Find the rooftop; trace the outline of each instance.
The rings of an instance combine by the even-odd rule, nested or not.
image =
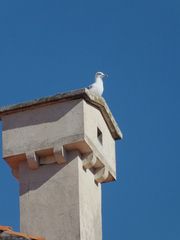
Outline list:
[[[84,99],[86,102],[100,110],[112,135],[114,139],[122,139],[122,134],[106,102],[102,97],[98,97],[89,93],[88,89],[84,88],[85,89],[81,89],[68,92],[64,93],[57,94],[53,96],[45,97],[31,101],[14,105],[7,106],[3,107],[0,108],[0,121],[4,115],[13,114],[11,113],[23,111],[41,106],[67,101],[78,99]]]

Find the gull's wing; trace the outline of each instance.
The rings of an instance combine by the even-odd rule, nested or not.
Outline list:
[[[95,83],[92,84],[87,87],[88,89],[92,89],[93,88]]]
[[[90,89],[94,86],[92,84],[88,86],[87,89]]]

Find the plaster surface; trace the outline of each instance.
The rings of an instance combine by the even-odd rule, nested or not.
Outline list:
[[[82,155],[93,152],[98,159],[98,161],[94,168],[101,168],[105,167],[109,172],[109,176],[107,176],[107,181],[113,181],[116,177],[115,152],[115,141],[110,132],[107,124],[99,110],[82,99],[78,99],[65,102],[51,104],[20,112],[15,112],[2,117],[3,121],[3,157],[13,169],[13,174],[18,177],[19,162],[27,160],[30,168],[38,168],[40,164],[50,163],[56,160],[60,164],[64,162],[64,158],[60,156],[61,149],[74,151],[75,150],[79,151]],[[98,137],[98,131],[100,131],[102,136],[101,137],[101,142]]]
[[[67,102],[73,100],[81,99],[85,100],[85,101],[98,109],[99,109],[105,120],[114,139],[122,139],[123,135],[116,122],[106,102],[102,97],[98,97],[94,95],[90,94],[89,90],[85,88],[84,89],[80,89],[64,93],[57,94],[53,96],[45,97],[27,102],[8,106],[2,107],[0,109],[0,120],[2,120],[3,116],[9,115],[14,113],[16,112],[20,112],[32,109],[38,108],[42,106],[63,102]]]
[[[29,168],[26,162],[22,162],[20,165],[20,201],[21,231],[31,234],[40,235],[44,237],[48,240],[102,240],[101,211],[101,185],[95,183],[93,175],[89,170],[84,170],[82,166],[82,161],[76,152],[69,153],[68,162],[65,164],[59,165],[55,163],[53,164],[41,166],[41,167],[34,171]]]
[[[89,145],[92,145],[92,148],[95,153],[96,151],[96,155],[100,157],[98,158],[103,160],[102,161],[106,166],[110,168],[114,175],[115,176],[116,169],[115,156],[115,142],[109,130],[105,121],[104,120],[102,115],[98,109],[93,107],[87,103],[85,101],[84,104],[84,125],[85,131],[84,129],[85,134],[88,139]],[[102,133],[102,142],[100,142],[97,136],[97,134],[98,128]]]
[[[83,162],[79,161],[79,196],[80,210],[80,231],[81,239],[84,240],[102,240],[102,219],[101,212],[102,208],[101,203],[101,183],[97,184],[95,183],[93,174],[88,168],[85,172],[82,167],[82,163]]]
[[[16,113],[9,115],[3,117],[3,157],[13,156],[23,154],[32,151],[39,151],[45,149],[50,149],[57,144],[61,145],[61,146],[69,142],[80,140],[84,132],[83,121],[83,108],[82,101],[78,100],[74,100],[67,102],[59,103],[52,105],[45,106],[38,108]]]

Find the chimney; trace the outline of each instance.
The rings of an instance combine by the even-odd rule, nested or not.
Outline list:
[[[21,231],[33,235],[39,235],[44,237],[48,240],[102,240],[101,192],[101,183],[114,181],[116,177],[115,140],[122,138],[122,134],[109,109],[103,98],[98,98],[90,94],[86,88],[41,99],[26,103],[5,107],[0,109],[0,117],[3,127],[3,157],[12,169],[12,172],[19,182],[20,188],[20,223]]]

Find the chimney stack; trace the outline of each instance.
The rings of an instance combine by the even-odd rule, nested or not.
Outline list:
[[[102,240],[101,194],[101,183],[114,181],[116,177],[115,140],[122,138],[122,134],[109,109],[105,101],[90,94],[87,89],[81,89],[79,90],[44,98],[30,102],[6,107],[0,109],[0,117],[3,127],[3,157],[11,168],[14,176],[18,179],[20,186],[20,223],[21,231],[33,235],[40,235],[46,238],[46,240]]]

